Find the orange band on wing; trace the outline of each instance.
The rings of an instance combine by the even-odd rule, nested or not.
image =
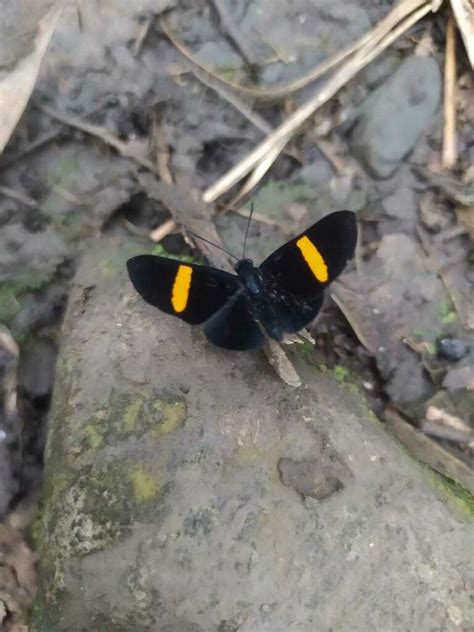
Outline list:
[[[183,312],[186,308],[188,300],[190,287],[191,286],[192,268],[189,266],[183,265],[179,265],[177,273],[173,284],[171,302],[174,310],[178,313]]]
[[[300,250],[305,261],[318,281],[323,282],[327,282],[329,277],[327,265],[319,251],[307,236],[302,236],[296,243],[296,245]]]

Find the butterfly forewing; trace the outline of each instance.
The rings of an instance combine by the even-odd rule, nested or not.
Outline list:
[[[317,295],[342,272],[347,263],[353,256],[357,240],[357,227],[355,214],[350,211],[339,211],[326,216],[304,232],[282,246],[268,257],[262,264],[260,268],[264,281],[269,290],[277,295],[287,293],[297,298],[302,299],[314,300]]]
[[[135,288],[145,301],[165,312],[176,316],[190,324],[201,324],[218,311],[239,288],[237,277],[224,271],[213,268],[152,255],[139,255],[128,260],[127,265],[130,278]]]

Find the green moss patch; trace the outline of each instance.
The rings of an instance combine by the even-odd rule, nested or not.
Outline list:
[[[160,436],[168,434],[176,430],[183,425],[186,419],[187,413],[186,404],[182,401],[175,401],[164,399],[156,399],[152,405],[154,412],[154,416],[155,424],[152,433],[153,436]]]
[[[425,468],[425,472],[429,481],[435,489],[452,510],[459,514],[464,518],[468,518],[470,521],[474,521],[474,496],[465,488],[457,482],[445,477],[429,468]]]
[[[132,484],[135,500],[140,503],[146,502],[155,498],[159,495],[161,486],[157,480],[152,477],[140,466],[135,466],[129,473],[129,478]]]

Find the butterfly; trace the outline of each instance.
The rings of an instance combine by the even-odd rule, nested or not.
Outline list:
[[[357,240],[357,225],[355,213],[349,211],[337,211],[326,216],[276,250],[257,268],[249,258],[236,259],[235,275],[212,267],[151,255],[137,255],[126,262],[132,285],[145,301],[164,312],[178,317],[192,325],[203,324],[204,333],[211,342],[220,347],[233,350],[248,350],[260,348],[265,343],[265,335],[280,341],[286,333],[295,333],[309,324],[319,312],[323,302],[323,291],[343,270],[354,254]]]

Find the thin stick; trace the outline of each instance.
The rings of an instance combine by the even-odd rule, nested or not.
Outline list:
[[[274,129],[264,118],[257,113],[246,103],[242,100],[224,85],[213,74],[203,70],[198,66],[191,63],[188,66],[191,73],[202,83],[207,87],[216,92],[219,96],[225,100],[260,131],[264,134],[269,135]],[[285,154],[299,161],[299,159],[295,152],[291,150],[286,150]],[[174,39],[170,41],[175,45]]]
[[[265,134],[269,134],[273,129],[267,121],[253,110],[250,106],[233,93],[220,82],[218,78],[208,71],[204,70],[197,64],[189,63],[188,66],[190,71],[194,74],[196,78],[209,88],[215,91],[219,96],[225,100],[237,110],[257,128]],[[170,41],[182,52],[179,48],[175,40],[170,37]]]
[[[63,132],[63,128],[48,132],[34,140],[25,148],[10,156],[4,153],[0,159],[0,170],[3,171],[10,167],[24,157],[40,148],[44,145],[58,138]]]
[[[149,236],[151,240],[157,243],[161,241],[165,237],[170,234],[175,230],[176,230],[177,226],[176,222],[172,219],[168,219],[152,231],[150,232]]]
[[[442,166],[446,169],[450,169],[455,165],[457,157],[456,146],[456,82],[456,46],[455,21],[452,13],[450,10],[447,24],[444,75],[444,124],[443,133]]]
[[[153,114],[151,135],[150,142],[150,153],[154,155],[159,174],[161,179],[169,184],[173,184],[173,178],[169,166],[169,162],[170,154],[169,149],[163,137],[162,131],[157,119],[157,115],[155,111]]]
[[[55,140],[63,135],[64,131],[62,126],[60,126],[56,129],[48,132],[37,138],[28,145],[16,153],[11,155],[7,154],[2,154],[0,157],[0,170],[5,170],[26,156],[40,148],[44,145]],[[81,119],[98,113],[104,106],[104,103],[85,112]]]
[[[428,421],[424,421],[421,425],[421,429],[425,434],[439,438],[444,439],[461,444],[468,444],[472,443],[474,439],[472,433],[460,431],[447,426]]]
[[[146,21],[142,24],[136,39],[132,47],[132,55],[136,58],[140,52],[144,42],[149,32],[151,25],[155,16],[152,15],[148,17]]]
[[[35,200],[24,194],[8,187],[0,185],[0,194],[15,200],[33,208],[37,208],[38,204]]]
[[[337,71],[315,95],[299,108],[282,124],[270,135],[265,139],[241,161],[204,192],[203,199],[207,204],[214,201],[233,186],[256,166],[270,152],[279,146],[284,146],[296,131],[314,112],[331,98],[361,70],[402,34],[433,9],[429,2],[413,13],[376,45],[361,49],[356,55]]]
[[[221,211],[222,214],[229,209],[236,206],[241,200],[244,197],[253,190],[271,167],[283,149],[284,149],[285,143],[281,143],[281,144],[272,149],[256,166],[245,182],[242,187],[237,193]]]
[[[253,66],[256,62],[255,57],[247,40],[240,32],[233,17],[222,0],[211,0],[219,16],[220,21],[222,25],[245,61],[248,65]]]
[[[52,118],[92,136],[98,138],[113,148],[124,157],[133,160],[153,173],[159,175],[158,167],[150,160],[141,156],[130,147],[129,143],[122,141],[109,132],[104,128],[95,124],[87,123],[75,117],[59,113],[48,106],[42,105],[35,105],[38,109]]]
[[[347,173],[348,169],[341,158],[337,155],[331,146],[329,142],[321,138],[317,137],[315,133],[311,133],[311,139],[335,171],[340,175]]]
[[[444,410],[432,405],[429,405],[426,410],[425,416],[428,421],[450,427],[458,431],[466,433],[473,433],[468,424],[458,417],[455,416],[448,413]]]

